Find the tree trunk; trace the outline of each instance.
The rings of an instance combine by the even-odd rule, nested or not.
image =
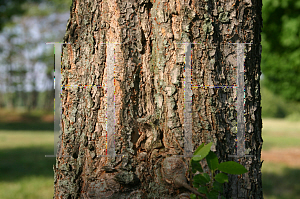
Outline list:
[[[185,96],[185,88],[189,82],[185,82],[184,75],[186,45],[179,43],[199,43],[191,45],[192,51],[192,151],[203,143],[214,142],[212,149],[218,155],[219,161],[238,161],[250,171],[242,176],[229,175],[229,183],[224,185],[224,198],[262,198],[261,165],[261,156],[262,140],[261,136],[260,77],[261,30],[262,26],[261,9],[262,5],[261,0],[235,1],[231,0],[169,1],[150,0],[128,1],[93,1],[73,0],[64,42],[72,43],[63,46],[62,65],[62,120],[61,155],[70,155],[71,157],[58,156],[55,170],[54,198],[184,198],[191,193],[188,189],[174,185],[174,179],[169,179],[163,168],[165,158],[169,156],[184,155],[184,150],[190,147],[185,145],[185,118],[184,114]],[[237,153],[235,141],[236,135],[237,112],[234,107],[236,100],[235,88],[219,88],[215,86],[236,85],[235,71],[237,66],[236,45],[230,43],[253,43],[246,46],[245,58],[245,146],[251,157],[234,158],[229,156]],[[111,98],[112,90],[107,88],[112,79],[112,72],[107,65],[112,63],[111,48],[114,48],[114,89],[114,99]],[[185,169],[181,169],[189,183],[191,179],[187,171],[190,157],[175,157],[176,162],[184,162]],[[110,115],[106,116],[108,112],[115,115],[115,125],[108,121],[113,121]],[[115,135],[113,140],[109,134],[112,128]],[[202,161],[205,171],[208,170],[206,162]],[[110,106],[111,102],[115,102],[114,109]],[[201,86],[196,85],[209,85],[214,87]],[[174,174],[180,171],[175,169]]]

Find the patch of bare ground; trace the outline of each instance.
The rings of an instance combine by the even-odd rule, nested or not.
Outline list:
[[[54,122],[54,115],[44,115],[46,116],[42,116],[41,119],[43,122]]]
[[[289,167],[300,168],[300,148],[273,148],[267,151],[262,151],[262,157],[261,159],[265,161],[263,162],[282,163],[288,165]]]

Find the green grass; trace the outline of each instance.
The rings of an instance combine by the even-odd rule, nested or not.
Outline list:
[[[45,155],[54,153],[53,145],[54,135],[53,131],[44,131],[38,130],[42,125],[36,122],[34,130],[6,130],[15,128],[22,129],[22,125],[18,126],[10,124],[3,130],[0,123],[0,199],[45,199],[53,197],[53,164],[55,164],[55,158],[45,158]],[[263,190],[265,199],[300,199],[300,168],[289,168],[286,164],[281,164],[264,162],[262,169]],[[263,150],[268,150],[275,147],[276,148],[299,147],[300,139],[300,123],[274,119],[263,119]],[[30,125],[35,125],[31,123]]]
[[[10,122],[8,123],[0,123],[0,129],[3,130],[9,130],[13,131],[17,130],[18,131],[22,130],[33,131],[49,131],[54,130],[54,123],[52,122],[36,122],[38,123],[30,122]]]
[[[43,150],[49,149],[49,146],[51,146],[53,150],[54,146],[53,147],[54,138],[54,132],[48,131],[9,131],[5,130],[5,131],[1,130],[0,133],[0,138],[1,142],[0,149],[1,151],[9,149],[24,148],[39,147],[45,149]]]
[[[272,148],[282,148],[295,147],[299,147],[300,139],[300,122],[298,121],[293,121],[295,122],[279,119],[263,119],[263,122],[262,137],[264,141],[263,146],[263,150],[269,150]]]
[[[262,177],[263,187],[264,199],[300,199],[300,168],[290,168],[284,164],[272,163],[263,163],[262,170]]]
[[[54,153],[54,149],[53,145],[54,139],[54,133],[50,131],[14,131],[0,130],[0,187],[0,199],[45,199],[53,197],[53,166],[55,163],[55,158],[45,158],[45,155],[49,155]]]
[[[300,168],[291,168],[284,164],[281,164],[269,162],[264,162],[262,168],[262,177],[263,187],[264,199],[300,199]],[[264,140],[263,147],[264,152],[273,148],[280,148],[278,149],[293,147],[299,147],[300,139],[300,122],[293,122],[285,120],[277,119],[263,119],[263,132],[262,136]]]
[[[8,199],[12,198],[17,199],[48,199],[53,198],[53,178],[49,177],[39,176],[27,176],[29,177],[24,177],[16,182],[1,182],[0,185],[2,191],[0,191],[0,197],[3,199]]]
[[[261,87],[261,96],[262,116],[265,118],[283,118],[287,119],[291,121],[300,121],[300,102],[294,102],[285,100],[284,98],[273,93],[267,88],[262,84]]]

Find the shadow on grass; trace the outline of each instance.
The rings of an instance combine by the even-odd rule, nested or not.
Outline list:
[[[54,163],[55,165],[55,158],[46,158],[44,155],[53,154],[54,150],[52,146],[46,146],[44,147],[23,147],[12,149],[5,149],[0,150],[0,181],[7,181],[5,182],[13,181],[17,181],[21,178],[29,176],[39,176],[54,177],[53,168]]]
[[[54,122],[41,122],[39,121],[35,122],[29,121],[31,122],[16,122],[0,123],[0,130],[12,130],[16,131],[21,130],[40,131],[54,131]]]
[[[271,173],[265,172],[262,175],[264,196],[269,198],[284,199],[300,199],[300,169],[296,168],[289,168],[287,167],[283,169],[282,174],[279,175]]]

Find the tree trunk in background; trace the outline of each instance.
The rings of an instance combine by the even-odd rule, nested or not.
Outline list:
[[[195,43],[202,43],[202,45],[192,45],[192,85],[235,85],[234,70],[236,63],[236,45],[228,45],[228,42],[237,43],[254,43],[247,47],[245,66],[245,116],[246,120],[245,145],[252,157],[239,158],[239,162],[250,171],[241,177],[230,175],[228,184],[224,185],[226,198],[262,198],[261,159],[262,140],[261,136],[260,77],[261,40],[260,35],[262,25],[261,10],[262,4],[261,0],[236,1],[232,0],[168,1],[150,0],[129,1],[73,0],[70,18],[64,40],[73,44],[63,46],[62,67],[62,85],[106,85],[108,45],[98,43],[123,43],[115,46],[115,153],[124,157],[109,158],[97,156],[106,154],[105,124],[106,110],[106,90],[101,87],[66,86],[62,91],[62,134],[61,149],[62,155],[71,155],[70,159],[58,157],[55,169],[55,198],[184,198],[182,194],[191,192],[184,188],[179,188],[165,181],[161,168],[162,161],[169,155],[183,154],[184,146],[184,78],[184,61],[185,45],[175,44],[184,42]],[[236,113],[234,105],[235,90],[231,88],[207,88],[193,87],[193,107],[193,128],[192,137],[194,150],[202,143],[214,142],[212,149],[218,156],[220,162],[238,160],[228,156],[236,153],[235,140]],[[149,117],[154,118],[148,124],[139,122],[138,118]],[[181,159],[188,165],[190,158]],[[208,170],[204,160],[203,166]],[[190,177],[186,175],[189,182]]]

